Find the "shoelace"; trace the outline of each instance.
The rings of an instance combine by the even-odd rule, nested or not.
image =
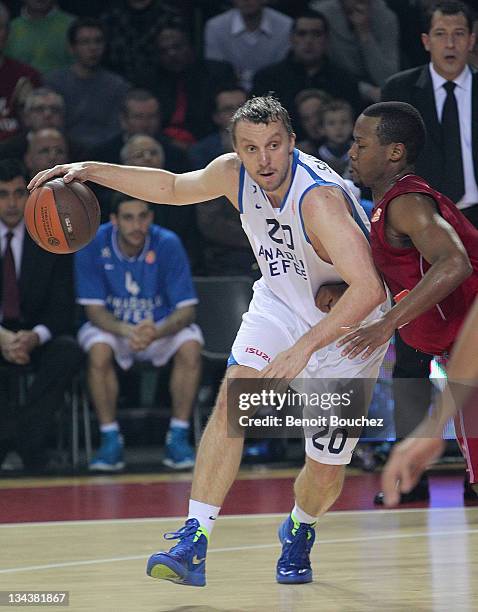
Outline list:
[[[188,542],[186,540],[192,536],[194,536],[199,526],[198,522],[190,518],[182,528],[175,532],[168,532],[164,534],[163,538],[167,540],[180,539],[179,543],[175,546],[174,546],[172,550],[175,550],[179,547],[184,550],[192,548],[194,543],[192,539]]]
[[[283,556],[283,560],[296,565],[304,563],[308,564],[308,556],[309,548],[307,539],[309,529],[307,528],[300,527],[293,538],[290,545],[285,550]]]

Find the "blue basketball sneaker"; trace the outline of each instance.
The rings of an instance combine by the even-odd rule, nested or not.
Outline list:
[[[148,575],[154,578],[168,580],[179,584],[195,586],[205,586],[206,582],[205,568],[206,564],[206,557],[209,535],[206,529],[200,526],[198,519],[188,519],[183,527],[176,532],[165,533],[164,538],[168,540],[179,539],[179,543],[167,552],[159,552],[154,554],[149,558],[146,571]]]
[[[89,466],[90,471],[114,472],[123,469],[125,465],[123,457],[124,444],[122,435],[117,431],[110,431],[101,433],[101,445]]]
[[[171,427],[167,433],[166,437],[165,456],[163,460],[163,464],[173,469],[188,469],[193,467],[195,462],[195,454],[193,449],[189,442],[189,429],[177,427]]]
[[[312,525],[304,523],[299,523],[291,514],[279,528],[278,535],[283,546],[281,556],[277,563],[276,579],[278,583],[285,584],[290,584],[307,583],[312,581],[312,572],[309,555],[315,539],[315,531]]]

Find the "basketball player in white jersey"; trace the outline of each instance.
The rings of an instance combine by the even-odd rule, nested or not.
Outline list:
[[[291,380],[299,376],[307,378],[376,378],[386,347],[382,346],[368,358],[348,360],[336,346],[336,340],[344,334],[343,328],[380,317],[388,307],[385,290],[374,266],[367,238],[367,218],[342,179],[324,163],[295,149],[295,138],[287,112],[274,97],[257,97],[246,102],[234,115],[231,126],[235,152],[218,157],[203,170],[177,175],[163,170],[86,162],[58,166],[38,174],[29,185],[30,190],[56,176],[64,176],[64,181],[89,180],[149,202],[183,205],[210,200],[225,195],[241,213],[242,224],[254,250],[263,276],[255,285],[253,298],[233,345],[225,382],[219,392],[216,405],[204,433],[198,452],[187,521],[182,528],[167,537],[180,540],[170,551],[153,554],[146,569],[150,576],[196,586],[205,586],[205,563],[208,541],[222,503],[237,474],[242,454],[243,438],[227,436],[226,381],[232,378],[270,378]],[[345,466],[350,460],[357,438],[343,436],[336,445],[330,433],[326,440],[306,438],[306,462],[295,483],[295,507],[278,531],[283,547],[275,578],[282,583],[304,583],[313,580],[309,555],[315,536],[315,522],[336,500],[342,488]],[[344,283],[341,295],[331,294],[316,307],[315,298],[321,285]]]

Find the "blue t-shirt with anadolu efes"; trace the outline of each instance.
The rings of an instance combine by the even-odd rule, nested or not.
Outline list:
[[[151,225],[144,247],[137,257],[128,257],[121,250],[118,243],[118,230],[111,222],[100,226],[95,239],[75,255],[76,290],[77,302],[82,305],[95,304],[103,305],[119,319],[127,323],[135,324],[145,319],[150,319],[159,322],[178,308],[196,304],[198,300],[193,285],[188,258],[180,240],[175,233],[156,225]]]

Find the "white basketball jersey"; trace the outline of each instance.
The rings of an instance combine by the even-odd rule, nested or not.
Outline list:
[[[284,302],[310,325],[316,325],[325,315],[315,305],[315,297],[320,286],[324,284],[339,283],[343,280],[332,265],[323,261],[316,253],[310,242],[305,230],[301,209],[304,197],[311,189],[321,186],[335,186],[341,189],[352,207],[354,219],[368,238],[369,222],[364,211],[350,190],[345,181],[324,162],[294,149],[292,164],[292,176],[290,188],[279,208],[273,208],[265,192],[250,178],[243,165],[240,170],[239,203],[242,225],[249,239],[262,273],[262,278],[258,283],[264,283],[280,300]]]

